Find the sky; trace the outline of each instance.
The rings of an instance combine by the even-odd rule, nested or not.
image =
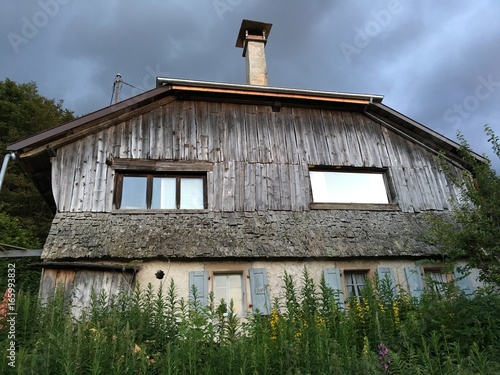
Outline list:
[[[245,63],[241,49],[234,47],[242,18],[273,24],[266,50],[270,86],[291,88],[384,95],[383,103],[455,141],[459,130],[475,151],[490,156],[496,169],[500,169],[500,162],[493,154],[483,129],[488,123],[500,136],[500,1],[496,0],[342,0],[171,0],[167,1],[151,0],[0,0],[0,80],[7,78],[20,83],[35,81],[41,95],[64,101],[64,106],[79,116],[104,108],[110,104],[115,76],[120,73],[125,84],[120,92],[121,101],[155,87],[155,76],[245,84]]]

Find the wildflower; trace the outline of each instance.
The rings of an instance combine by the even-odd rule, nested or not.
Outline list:
[[[385,310],[384,305],[380,302],[379,301],[378,308],[379,306],[379,311],[383,313],[385,312]]]
[[[319,316],[316,316],[316,322],[317,326],[322,326],[324,324],[324,320],[321,316],[317,315]]]
[[[379,343],[377,347],[378,349],[378,354],[379,366],[383,373],[384,374],[392,374],[392,372],[390,368],[391,359],[389,355],[389,351],[388,347],[384,344],[383,343]]]
[[[400,322],[399,312],[399,308],[396,301],[393,301],[392,308],[393,306],[394,322],[396,326],[399,326]]]
[[[362,353],[364,357],[367,357],[369,352],[369,343],[368,338],[369,337],[365,336],[363,338],[363,348]]]
[[[276,339],[277,335],[277,326],[279,321],[279,317],[278,313],[276,309],[273,309],[271,312],[270,317],[271,335],[271,339]]]

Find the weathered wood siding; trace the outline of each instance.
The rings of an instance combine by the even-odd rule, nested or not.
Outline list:
[[[117,296],[120,293],[131,294],[133,285],[134,274],[129,273],[110,271],[54,269],[45,268],[42,274],[39,297],[42,303],[50,301],[54,296],[58,288],[62,288],[62,291],[64,300],[71,308],[73,315],[78,318],[84,309],[90,307],[92,295],[95,294],[98,298],[103,292],[108,302],[113,296]]]
[[[62,212],[77,212],[81,211],[108,212],[112,210],[114,171],[104,163],[107,157],[122,158],[181,160],[201,160],[213,163],[213,171],[208,173],[208,198],[209,210],[222,211],[308,210],[311,200],[308,164],[316,165],[387,168],[396,199],[403,212],[449,209],[449,197],[457,194],[438,168],[433,153],[359,113],[344,111],[283,107],[280,112],[272,112],[271,107],[239,104],[193,101],[176,101],[159,107],[152,111],[58,149],[52,168],[53,188],[58,210]]]

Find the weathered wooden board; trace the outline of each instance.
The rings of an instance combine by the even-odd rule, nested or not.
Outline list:
[[[449,199],[457,196],[457,191],[437,168],[433,153],[360,113],[334,110],[282,107],[279,112],[272,112],[270,107],[253,105],[194,101],[175,101],[157,107],[146,113],[57,150],[57,156],[52,159],[53,192],[59,211],[84,211],[107,212],[112,209],[115,171],[106,164],[108,157],[144,160],[191,161],[204,161],[213,163],[214,169],[208,184],[209,207],[216,211],[293,210],[308,210],[311,199],[308,172],[308,165],[386,168],[397,202],[404,211],[441,210],[450,208]]]

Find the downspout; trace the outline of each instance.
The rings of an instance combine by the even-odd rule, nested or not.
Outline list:
[[[10,159],[15,160],[16,157],[14,152],[12,152],[10,153],[5,155],[0,173],[0,191],[3,184],[3,182],[6,172],[9,160]]]

